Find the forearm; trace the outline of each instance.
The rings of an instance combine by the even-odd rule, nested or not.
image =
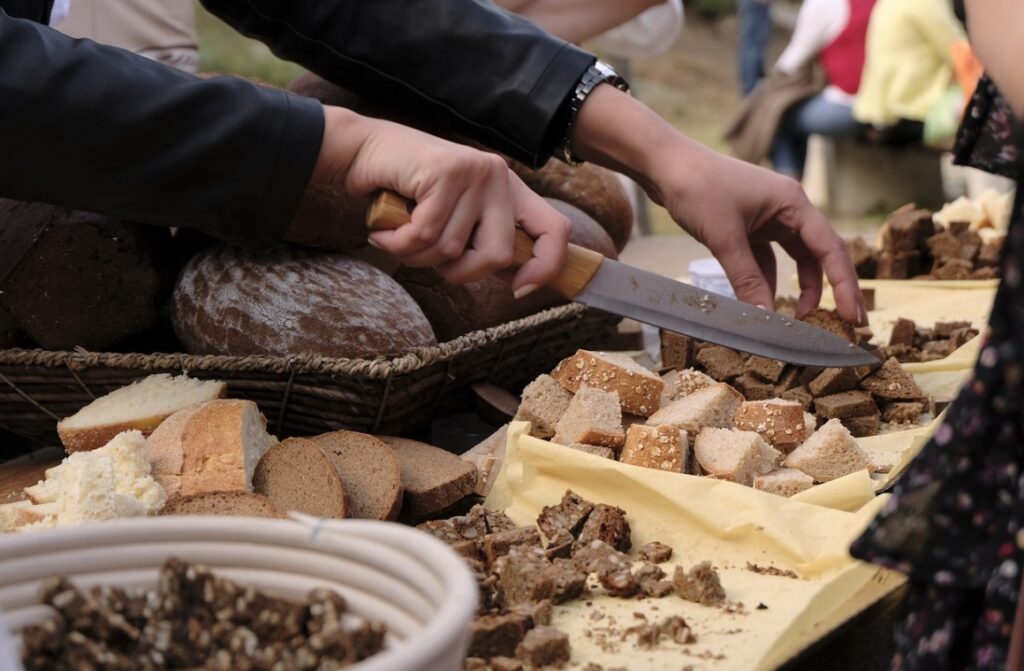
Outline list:
[[[42,201],[157,225],[194,227],[226,240],[258,244],[276,241],[288,225],[312,171],[322,137],[323,119],[319,104],[278,91],[261,89],[239,79],[201,80],[122,50],[74,40],[42,26],[0,14],[0,145],[4,150],[0,168],[0,194],[20,200]]]
[[[515,0],[498,0],[496,3],[529,19],[548,32],[570,42],[579,43],[597,36],[628,21],[644,11],[659,4],[663,4],[665,0],[530,0],[526,2],[519,2]]]
[[[326,2],[319,0],[202,0],[206,7],[240,31],[263,40],[280,56],[288,58],[370,100],[381,100],[416,111],[422,116],[444,120],[465,135],[535,166],[544,163],[558,142],[554,127],[560,108],[594,57],[543,32],[529,21],[500,10],[483,0],[337,0]]]
[[[971,43],[986,70],[1019,117],[1024,119],[1024,76],[1019,65],[1019,48],[1016,40],[1007,40],[1006,35],[1017,35],[1024,31],[1024,6],[1016,0],[967,0],[966,5]]]

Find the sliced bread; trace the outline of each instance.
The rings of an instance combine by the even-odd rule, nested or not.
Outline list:
[[[590,445],[579,443],[574,443],[567,446],[569,448],[603,458],[615,460],[615,453],[612,448]]]
[[[393,449],[382,441],[372,436],[355,432],[340,430],[307,439],[324,450],[333,463],[349,495],[351,503],[350,517],[363,519],[394,520],[398,516],[401,506],[403,493],[400,462]]]
[[[706,428],[697,435],[694,447],[694,452],[697,462],[706,474],[748,486],[752,485],[755,477],[766,474],[777,468],[782,454],[770,446],[755,432],[716,428]]]
[[[811,487],[814,483],[812,477],[798,470],[789,468],[782,468],[754,478],[753,488],[783,497],[790,497]]]
[[[757,432],[767,442],[783,452],[788,452],[804,441],[806,432],[803,407],[799,403],[780,399],[771,399],[763,401],[749,401],[742,404],[735,417],[735,425],[737,429]]]
[[[391,447],[399,461],[401,473],[401,483],[404,490],[402,508],[403,515],[413,520],[420,520],[436,515],[473,492],[477,485],[478,471],[476,466],[447,451],[428,444],[403,438],[380,436],[380,440]]]
[[[327,453],[311,440],[300,438],[290,438],[270,448],[262,457],[257,465],[253,479],[253,487],[256,493],[266,497],[272,507],[282,513],[294,511],[318,517],[343,518],[352,516],[353,508],[350,502],[349,494],[332,460]]]
[[[621,409],[617,393],[583,385],[574,396],[567,409],[558,422],[556,434],[552,441],[565,445],[580,443],[616,448],[621,447],[625,437],[623,426]]]
[[[873,470],[874,466],[869,457],[858,444],[847,428],[837,418],[828,421],[800,446],[788,455],[783,463],[785,467],[798,469],[819,482],[827,482],[864,469]]]
[[[168,417],[178,411],[194,404],[223,397],[226,391],[226,383],[193,379],[185,375],[173,377],[167,374],[156,374],[111,392],[91,402],[73,415],[58,422],[58,434],[67,452],[90,450],[103,446],[119,433],[134,429],[142,431],[144,435],[149,435]]]
[[[718,383],[702,388],[682,397],[661,409],[649,418],[648,424],[654,426],[670,424],[686,430],[689,434],[696,435],[705,427],[724,428],[732,427],[736,413],[744,401],[743,396],[728,384]]]
[[[154,431],[147,441],[154,479],[163,486],[169,498],[218,491],[251,491],[253,474],[260,459],[277,440],[266,431],[266,421],[254,402],[239,400],[214,400],[187,408],[170,417]]]
[[[285,518],[283,514],[275,508],[265,496],[251,492],[231,491],[233,492],[212,492],[173,499],[161,511],[161,515],[198,516],[235,516],[265,518]]]
[[[686,431],[672,425],[664,425],[655,427],[636,424],[629,428],[620,458],[621,462],[629,464],[672,472],[681,473],[685,471],[689,454],[688,437]]]
[[[660,400],[665,385],[660,377],[624,354],[579,350],[576,354],[562,361],[550,375],[570,392],[576,392],[584,385],[618,394],[622,412],[647,417],[660,408]]]
[[[549,375],[541,375],[523,389],[521,402],[515,416],[515,421],[526,421],[531,423],[531,435],[540,438],[550,438],[555,434],[558,421],[567,409],[574,395]]]

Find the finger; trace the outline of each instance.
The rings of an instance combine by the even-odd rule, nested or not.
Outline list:
[[[765,307],[771,308],[774,306],[774,300],[777,290],[777,266],[774,251],[769,243],[752,243],[751,247],[755,260],[768,283],[772,295],[773,301]]]
[[[484,195],[480,189],[471,189],[464,192],[451,214],[437,241],[420,251],[402,258],[403,263],[411,267],[423,267],[438,266],[461,257],[475,230],[482,217]]]
[[[716,248],[708,247],[722,265],[738,299],[751,304],[770,308],[773,304],[773,298],[770,286],[753,254],[748,238],[742,237]]]
[[[793,258],[797,265],[797,272],[800,291],[800,296],[796,308],[796,317],[801,318],[820,304],[823,287],[822,278],[822,268],[815,256],[802,244],[798,238],[794,237],[788,240],[782,240],[780,243],[785,251]]]
[[[517,224],[534,240],[533,257],[520,268],[513,279],[513,290],[520,296],[530,293],[535,288],[548,284],[558,277],[565,265],[571,226],[569,219],[556,210],[541,198],[528,189],[514,174],[509,188],[518,198]]]
[[[472,239],[471,247],[457,259],[438,266],[438,270],[446,280],[455,283],[462,283],[479,280],[511,265],[513,261],[515,226],[513,207],[508,188],[507,167],[504,172],[497,172],[490,178],[482,194],[483,210]]]
[[[374,232],[369,237],[373,244],[401,258],[410,257],[435,245],[451,219],[454,211],[467,189],[452,180],[446,180],[443,184],[429,191],[418,200],[411,214],[411,222],[395,230]]]

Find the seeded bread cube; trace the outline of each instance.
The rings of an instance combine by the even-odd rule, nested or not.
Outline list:
[[[827,482],[861,470],[873,470],[873,465],[870,459],[847,429],[838,419],[832,419],[819,428],[815,433],[786,457],[783,466],[800,470],[818,482]]]
[[[813,486],[813,478],[798,470],[790,468],[781,468],[764,475],[756,477],[753,484],[755,489],[788,498]]]
[[[705,427],[731,427],[736,412],[744,400],[743,396],[730,386],[723,383],[718,383],[698,390],[673,402],[650,417],[647,423],[652,426],[672,425],[685,430],[693,436]]]
[[[569,391],[576,392],[584,385],[618,394],[622,412],[648,417],[660,407],[660,401],[664,388],[664,383],[659,376],[645,368],[629,357],[618,353],[608,353],[579,350],[576,354],[561,362],[550,375]]]
[[[699,433],[695,441],[694,451],[697,461],[705,473],[718,478],[732,481],[748,486],[752,486],[754,477],[765,474],[777,468],[782,454],[770,446],[755,432],[730,429],[706,428]]]
[[[687,396],[701,389],[715,385],[716,381],[708,375],[700,371],[693,368],[690,368],[679,371],[675,381],[675,391],[674,398],[676,399]]]
[[[804,411],[799,403],[777,399],[762,401],[749,401],[742,404],[735,417],[735,427],[740,430],[757,432],[767,443],[784,452],[788,452],[804,441],[805,437]]]
[[[689,457],[688,437],[686,431],[672,425],[653,426],[633,425],[627,432],[624,446],[620,458],[621,462],[633,465],[680,473],[684,472]]]
[[[622,422],[622,415],[618,395],[614,392],[605,391],[584,385],[575,394],[566,411],[558,421],[556,434],[552,441],[565,445],[580,443],[614,448],[621,447],[625,437]]]
[[[573,395],[549,375],[544,374],[526,386],[522,394],[522,400],[515,417],[515,421],[526,421],[531,423],[531,435],[540,438],[550,438],[555,434],[558,421],[567,410],[572,399]]]

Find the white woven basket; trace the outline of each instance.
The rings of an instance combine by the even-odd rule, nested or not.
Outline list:
[[[448,546],[427,534],[398,524],[357,520],[322,520],[294,514],[294,520],[271,520],[234,517],[165,517],[128,519],[0,537],[0,606],[12,631],[52,615],[52,609],[39,603],[41,581],[62,574],[84,589],[97,584],[153,587],[161,564],[171,556],[204,565],[227,577],[284,598],[301,599],[314,587],[329,587],[344,596],[353,615],[385,624],[388,630],[386,650],[350,668],[360,671],[456,671],[461,669],[478,596],[476,583],[467,566]]]

